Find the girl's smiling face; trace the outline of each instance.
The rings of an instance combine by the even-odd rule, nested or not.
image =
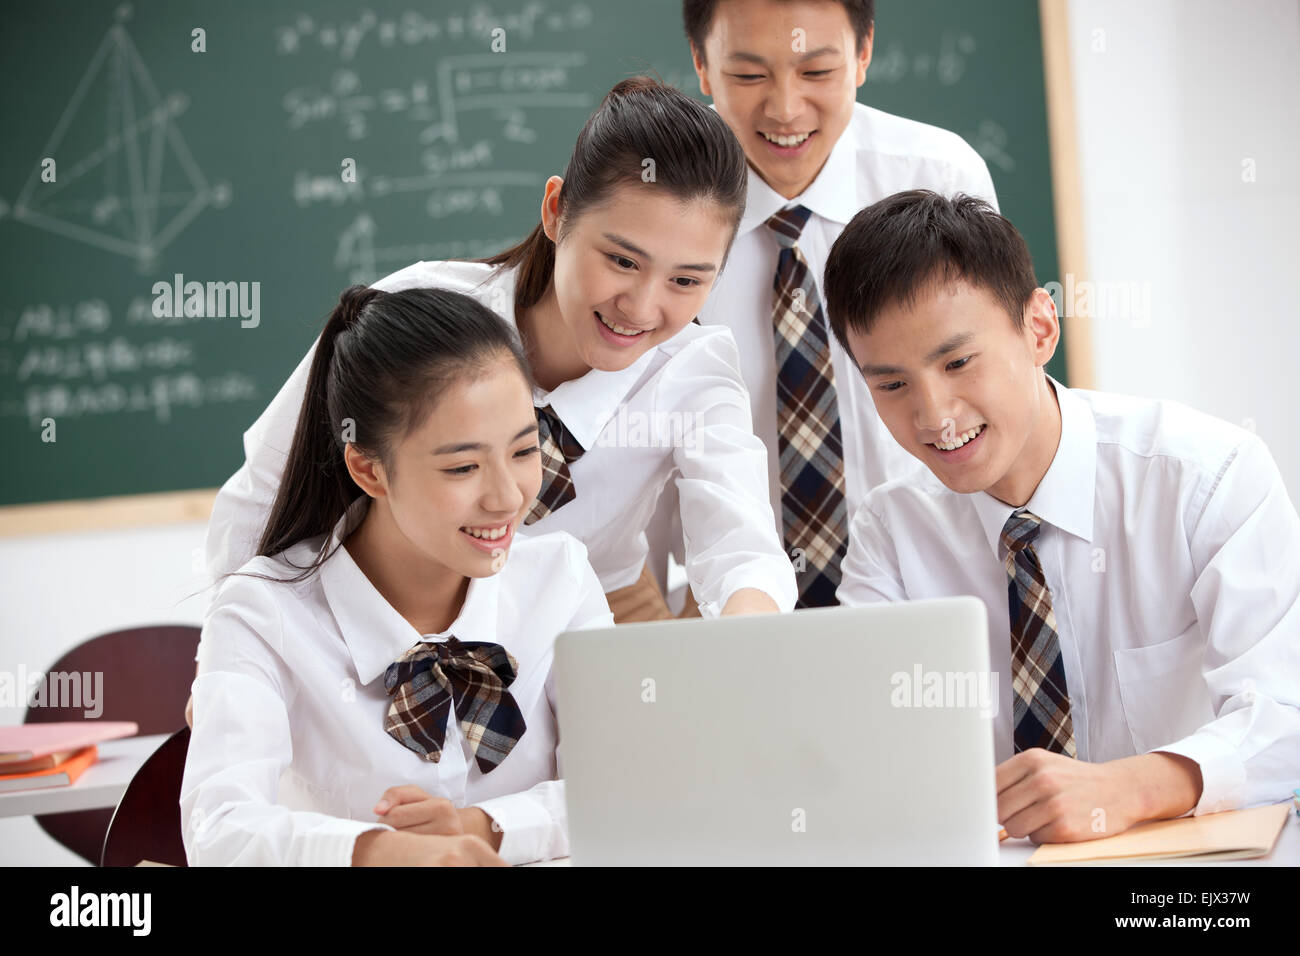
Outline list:
[[[560,193],[563,180],[555,175],[548,180],[542,212],[544,231],[556,244],[552,289],[560,317],[559,325],[569,347],[586,367],[608,371],[625,369],[649,349],[673,337],[699,313],[722,266],[735,229],[722,207],[706,199],[683,202],[657,191],[653,184],[629,184],[618,187],[606,202],[585,209],[576,221],[561,223]]]
[[[345,451],[349,468],[358,484],[382,505],[390,517],[383,521],[387,549],[416,563],[440,566],[467,577],[487,577],[501,570],[515,534],[540,488],[542,479],[537,424],[529,386],[512,357],[502,353],[487,369],[465,373],[444,388],[433,407],[418,425],[393,444],[387,469],[350,444]]]

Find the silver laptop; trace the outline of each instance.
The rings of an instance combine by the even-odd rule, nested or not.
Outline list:
[[[858,608],[815,609],[787,614],[646,623],[562,634],[557,640],[555,664],[562,775],[566,783],[572,862],[578,865],[994,865],[998,861],[992,720],[1009,692],[989,670],[986,610],[978,598],[961,597]]]

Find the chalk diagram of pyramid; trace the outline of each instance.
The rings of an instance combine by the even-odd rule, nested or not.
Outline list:
[[[124,27],[118,22],[110,28],[81,79],[40,156],[53,158],[57,164],[55,182],[42,182],[40,158],[12,210],[18,221],[134,259],[142,272],[148,270],[163,249],[206,207],[224,207],[230,200],[229,184],[210,185],[195,161],[175,122],[189,103],[183,93],[162,97]]]

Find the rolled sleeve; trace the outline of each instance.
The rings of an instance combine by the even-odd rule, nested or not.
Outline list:
[[[654,407],[684,410],[681,439],[673,443],[687,576],[703,617],[716,617],[734,593],[750,587],[768,595],[782,612],[792,610],[798,595],[793,566],[778,535],[769,494],[767,447],[753,432],[749,397],[740,374],[737,350],[730,330],[710,326],[715,333],[692,342],[682,354],[677,373],[663,377]]]
[[[873,511],[870,495],[859,507],[850,525],[849,546],[841,567],[841,582],[836,592],[839,603],[845,606],[860,606],[873,603],[906,600],[907,596],[901,577],[895,545],[882,518]]]

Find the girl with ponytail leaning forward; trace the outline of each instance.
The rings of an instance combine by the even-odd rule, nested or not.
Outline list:
[[[583,127],[563,177],[549,177],[542,203],[541,222],[522,243],[485,261],[418,262],[373,284],[378,289],[440,288],[466,292],[516,327],[532,370],[544,479],[537,501],[508,534],[567,531],[583,542],[618,622],[671,616],[647,566],[646,529],[667,483],[675,481],[686,548],[684,567],[702,616],[792,609],[796,595],[794,569],[777,536],[769,497],[766,447],[753,434],[749,401],[730,330],[692,323],[723,266],[744,208],[748,174],[743,150],[718,115],[682,93],[643,77],[619,82]],[[207,545],[209,571],[218,577],[247,561],[285,472],[285,450],[302,401],[312,358],[310,352],[245,438],[246,463],[224,486],[214,505]]]

